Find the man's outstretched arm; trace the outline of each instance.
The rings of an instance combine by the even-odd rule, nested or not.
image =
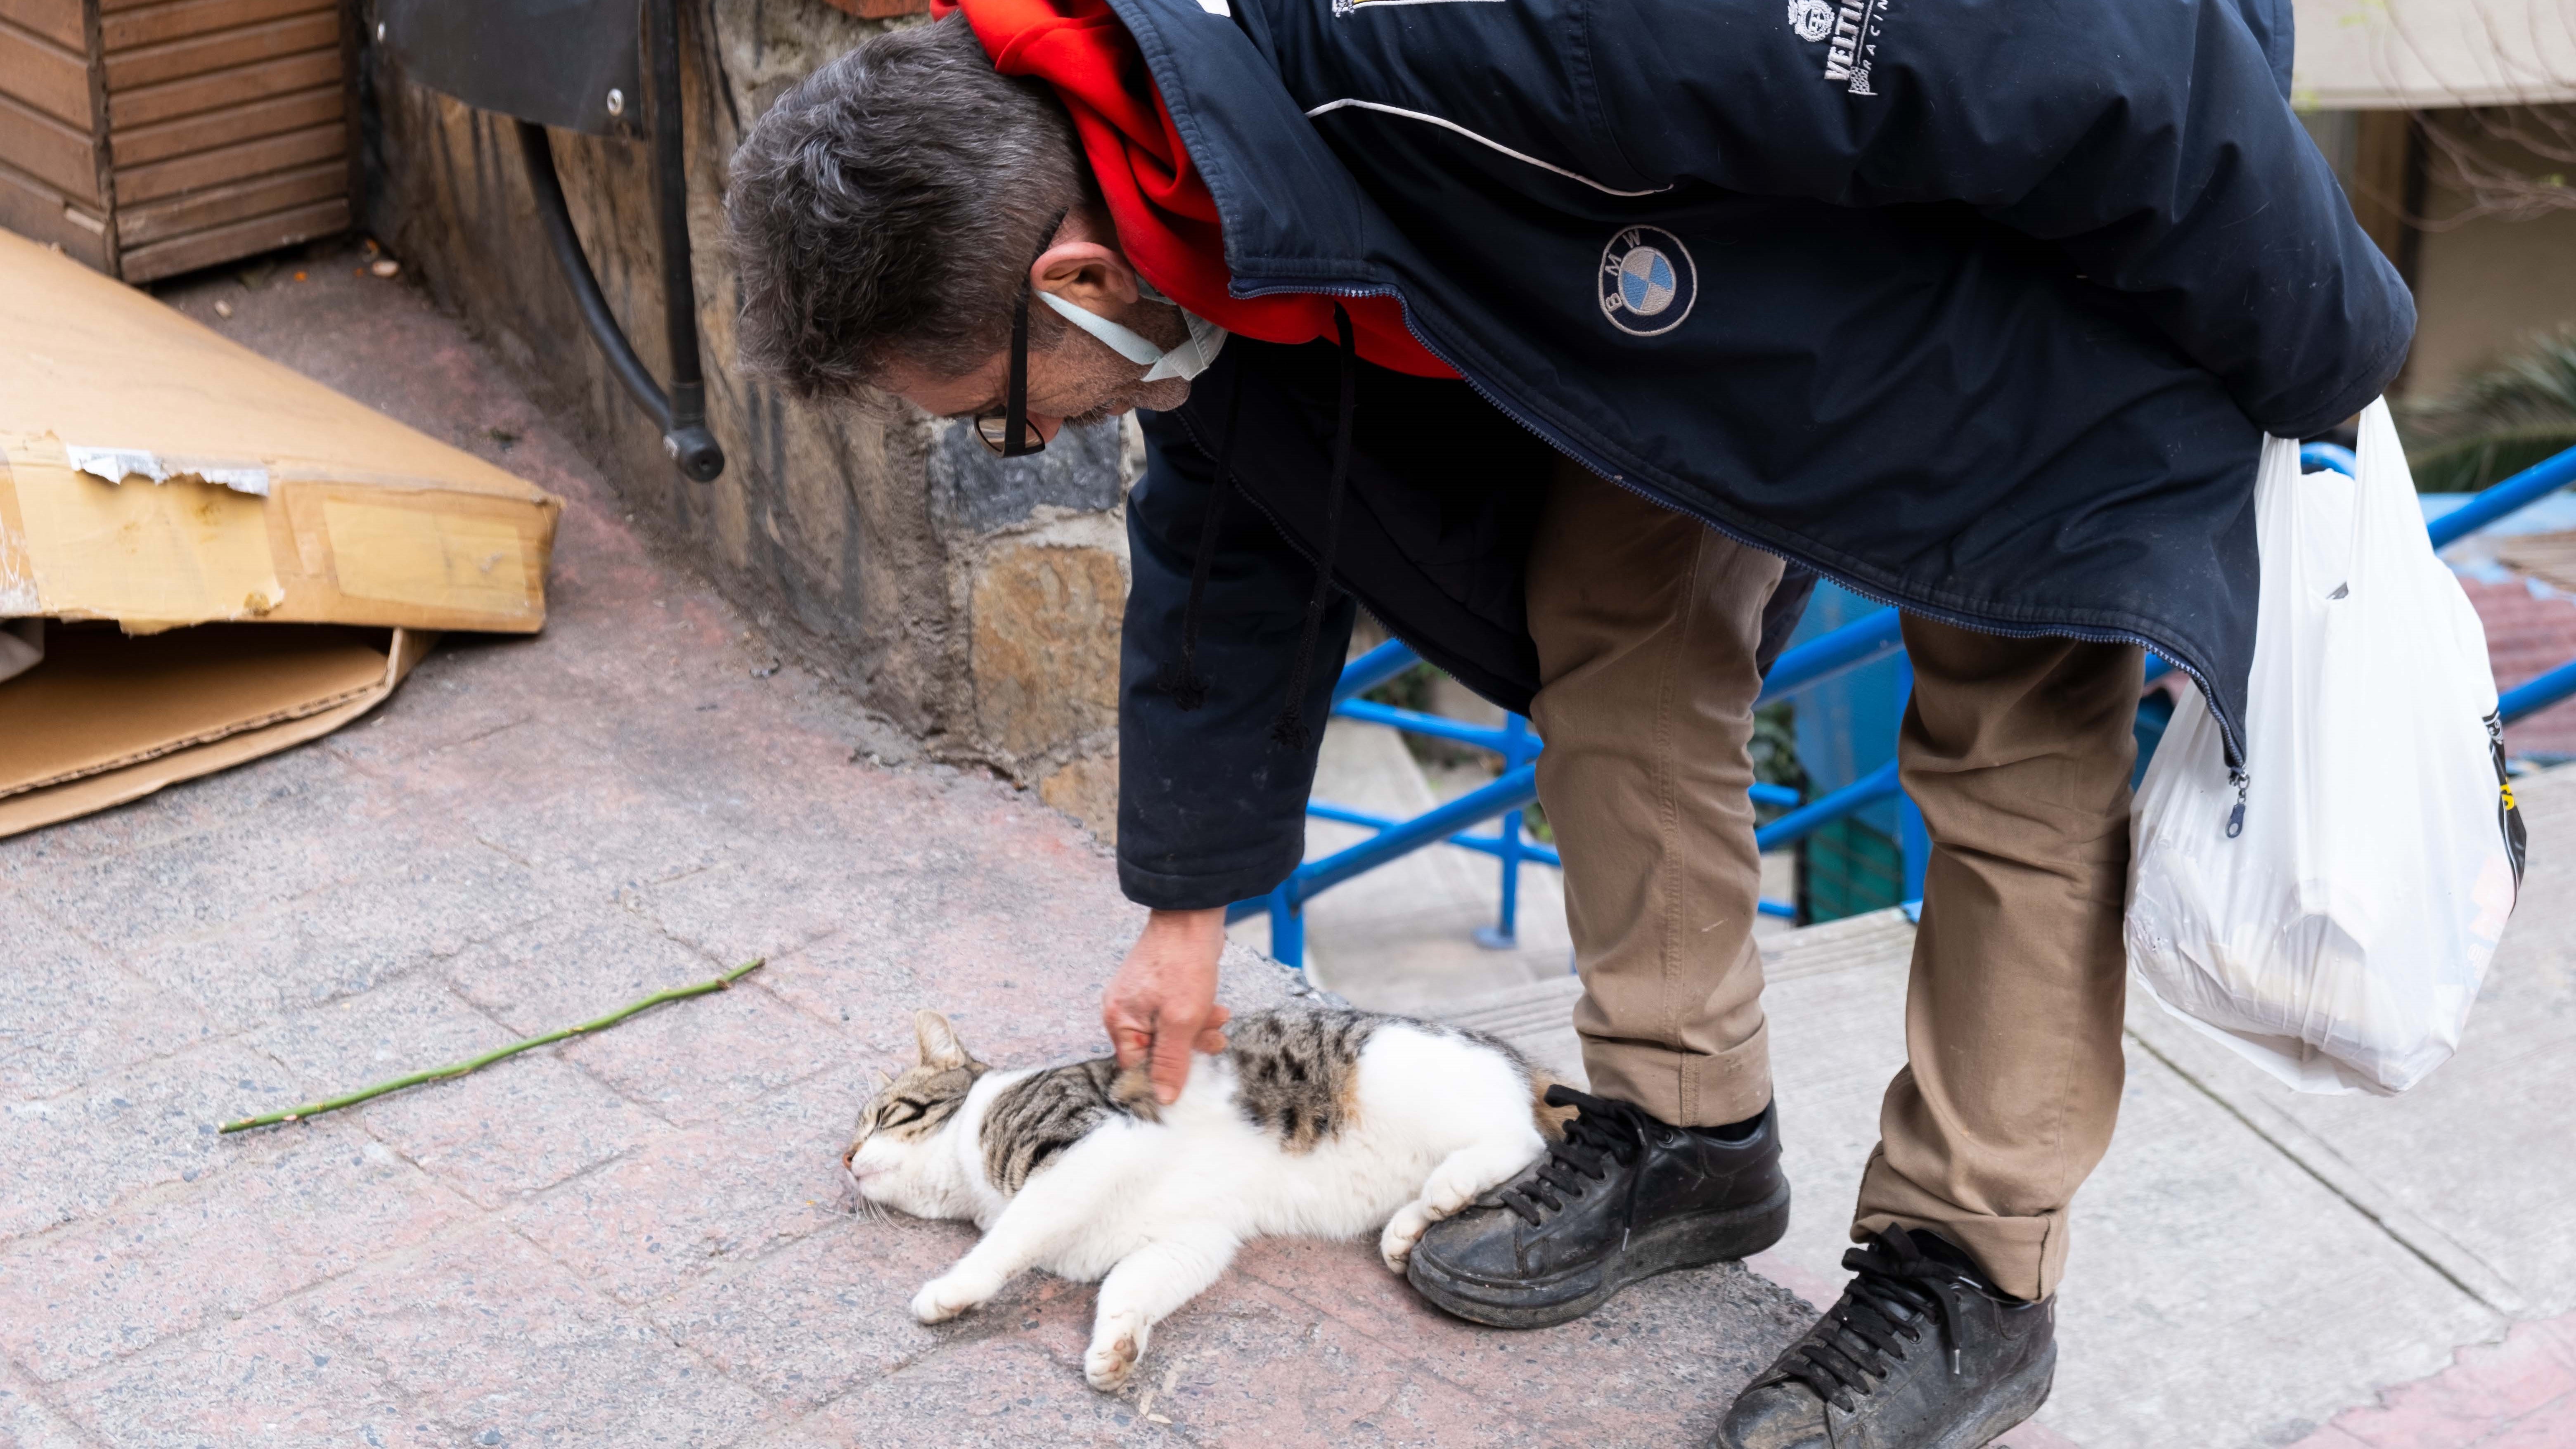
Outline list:
[[[1192,674],[1205,690],[1195,709],[1184,709],[1169,685],[1179,674],[1192,574],[1214,493],[1214,464],[1173,414],[1147,418],[1147,471],[1127,502],[1132,582],[1123,625],[1118,859],[1122,889],[1154,914],[1104,997],[1104,1019],[1122,1067],[1149,1060],[1159,1096],[1172,1101],[1186,1080],[1190,1049],[1221,1050],[1223,1013],[1214,1003],[1225,905],[1265,894],[1297,867],[1304,852],[1304,813],[1330,698],[1356,610],[1347,596],[1335,599],[1324,618],[1302,712],[1311,734],[1303,750],[1274,742],[1270,727],[1285,702],[1314,567],[1239,493],[1220,518],[1198,617]]]

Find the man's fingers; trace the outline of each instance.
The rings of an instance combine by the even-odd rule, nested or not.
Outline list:
[[[1176,1101],[1186,1083],[1190,1067],[1191,1049],[1198,1035],[1198,1031],[1182,1028],[1168,1021],[1159,1021],[1152,1045],[1150,1075],[1155,1087],[1158,1101],[1166,1105]]]
[[[1202,1053],[1213,1055],[1222,1054],[1227,1048],[1227,1040],[1222,1031],[1214,1027],[1201,1030],[1197,1042],[1197,1050]]]
[[[1147,1030],[1121,1022],[1111,1027],[1110,1032],[1115,1058],[1121,1069],[1133,1068],[1147,1060],[1153,1037]]]

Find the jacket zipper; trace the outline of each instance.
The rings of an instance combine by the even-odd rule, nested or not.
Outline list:
[[[2130,644],[2152,653],[2191,678],[2221,730],[2225,759],[2238,798],[2228,833],[2232,839],[2241,829],[2248,783],[2244,749],[2229,721],[2216,710],[2208,681],[2199,670],[2156,641],[2138,633],[2073,625],[2025,629],[2002,626],[1953,611],[1903,600],[1849,580],[1787,548],[1743,534],[1721,522],[1657,494],[1610,471],[1519,412],[1438,351],[1415,327],[1409,307],[1394,288],[1298,284],[1250,286],[1241,295],[1248,297],[1293,293],[1316,294],[1348,298],[1396,296],[1407,332],[1428,353],[1451,367],[1481,399],[1585,469],[1656,506],[1683,512],[1738,543],[1791,561],[1857,596],[1972,632],[2007,638],[2065,637],[2084,642]]]

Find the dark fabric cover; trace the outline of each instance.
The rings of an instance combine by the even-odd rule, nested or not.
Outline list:
[[[1970,0],[1934,12],[1896,0],[1849,0],[1854,66],[1835,66],[1836,35],[1808,41],[1782,0],[1539,0],[1414,4],[1241,0],[1228,18],[1188,0],[1115,0],[1219,209],[1235,291],[1394,291],[1415,333],[1501,413],[1584,466],[1869,595],[1972,628],[2140,641],[2201,680],[2234,750],[2251,656],[2256,578],[2250,492],[2260,436],[2321,431],[2375,397],[2403,361],[2412,299],[2365,236],[2286,103],[2288,8],[2271,0]],[[1264,764],[1260,800],[1171,814],[1192,788],[1232,791],[1277,702],[1240,693],[1285,672],[1247,656],[1288,649],[1311,572],[1285,559],[1243,572],[1229,614],[1210,608],[1204,651],[1232,629],[1240,682],[1206,668],[1228,704],[1159,721],[1129,693],[1120,852],[1136,899],[1178,907],[1256,893],[1291,868],[1308,760]],[[1131,687],[1174,655],[1180,603],[1147,556],[1168,547],[1183,591],[1196,535],[1157,531],[1155,507],[1187,511],[1173,429],[1212,431],[1213,373],[1159,439],[1137,506],[1137,581],[1127,644]],[[1494,430],[1489,415],[1353,473],[1353,516],[1406,517],[1489,485],[1468,439]],[[1425,578],[1451,599],[1511,597],[1522,558],[1501,531],[1473,557],[1343,544],[1338,580],[1374,606]],[[1407,640],[1503,703],[1527,699],[1528,642],[1505,610],[1475,627],[1390,618]],[[1290,537],[1320,508],[1328,423],[1263,363],[1244,404],[1307,414],[1310,464],[1282,476],[1266,511]],[[1604,307],[1626,249],[1642,243],[1663,257],[1645,311]],[[1265,349],[1238,343],[1226,358],[1249,368]]]

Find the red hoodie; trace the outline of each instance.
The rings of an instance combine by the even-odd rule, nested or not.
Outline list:
[[[1381,366],[1417,376],[1452,377],[1458,375],[1414,340],[1392,295],[1338,299],[1318,293],[1277,294],[1244,300],[1230,296],[1217,209],[1196,171],[1132,38],[1104,0],[932,0],[938,16],[960,7],[1000,74],[1039,78],[1054,89],[1069,112],[1130,263],[1152,284],[1184,308],[1240,336],[1291,345],[1334,336],[1333,303],[1339,299],[1351,315],[1359,356]]]

